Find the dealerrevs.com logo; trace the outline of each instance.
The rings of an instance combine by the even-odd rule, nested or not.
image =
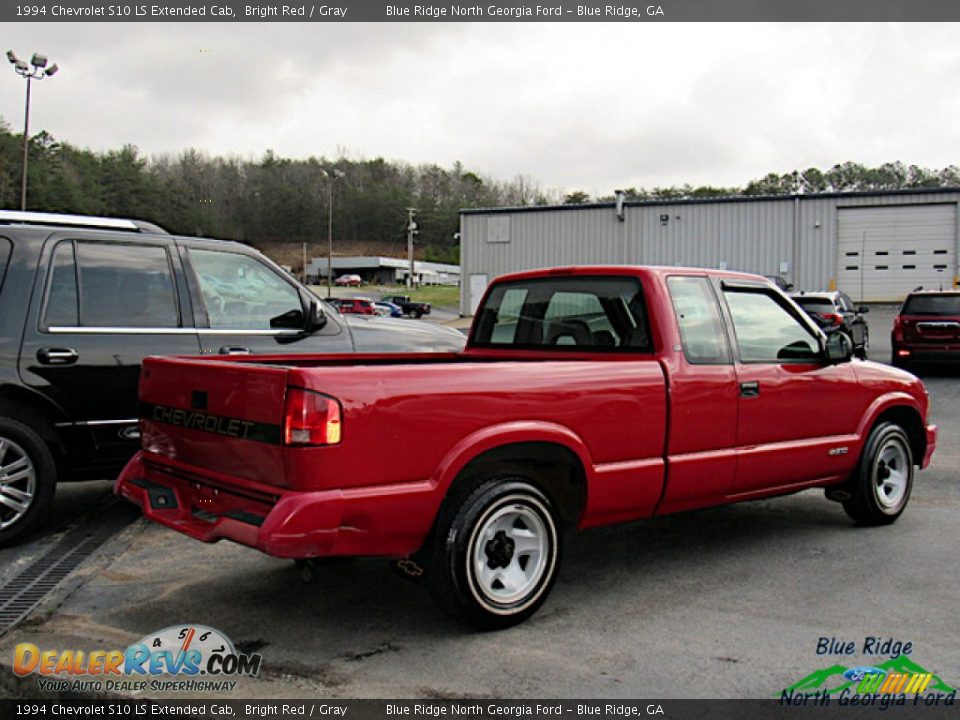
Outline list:
[[[124,692],[161,691],[207,691],[224,692],[233,690],[238,682],[230,678],[259,675],[262,655],[239,653],[229,638],[216,629],[200,625],[182,625],[169,627],[147,636],[123,650],[118,649],[94,651],[42,649],[31,643],[19,643],[14,650],[14,671],[18,676],[39,675],[39,689],[45,691],[119,691]]]

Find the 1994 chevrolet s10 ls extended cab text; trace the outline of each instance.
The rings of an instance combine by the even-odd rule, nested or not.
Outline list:
[[[935,448],[936,428],[927,424],[929,399],[921,382],[908,373],[872,362],[852,361],[849,339],[843,334],[824,335],[794,303],[766,280],[752,275],[685,268],[587,267],[528,272],[501,277],[491,285],[479,309],[465,350],[461,353],[146,359],[140,385],[142,448],[117,481],[116,492],[140,505],[150,519],[205,542],[230,539],[278,557],[383,556],[426,582],[442,606],[477,626],[498,629],[524,620],[543,603],[558,572],[563,532],[820,487],[861,525],[890,524],[902,513],[911,492],[915,466],[926,467]]]

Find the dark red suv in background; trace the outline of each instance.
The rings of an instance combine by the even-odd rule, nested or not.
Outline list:
[[[891,338],[892,364],[901,367],[909,367],[915,364],[932,363],[960,363],[960,291],[916,291],[909,294],[895,319]]]

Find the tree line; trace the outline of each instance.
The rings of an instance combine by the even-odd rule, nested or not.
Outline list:
[[[329,177],[343,173],[334,183],[334,240],[339,243],[372,243],[385,252],[401,255],[404,251],[408,208],[417,208],[417,245],[424,260],[459,262],[459,210],[469,208],[583,203],[613,200],[613,195],[593,197],[581,190],[567,193],[544,189],[524,174],[505,182],[485,177],[455,162],[449,169],[435,164],[414,165],[380,158],[356,160],[345,157],[292,159],[268,151],[258,158],[211,156],[195,149],[147,158],[133,144],[101,152],[76,147],[43,131],[29,138],[28,210],[129,217],[152,221],[176,234],[201,235],[243,241],[269,252],[271,245],[326,241],[327,231]],[[648,200],[960,186],[960,168],[952,165],[938,171],[894,161],[874,168],[848,161],[824,171],[816,168],[779,174],[771,173],[742,187],[678,186],[625,189],[627,199]],[[19,208],[22,137],[0,118],[0,208]]]

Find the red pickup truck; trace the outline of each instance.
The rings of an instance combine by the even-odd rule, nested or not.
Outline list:
[[[936,428],[927,422],[929,399],[922,383],[909,373],[872,362],[851,360],[852,348],[845,334],[824,335],[801,309],[772,284],[758,276],[687,268],[587,267],[528,272],[501,277],[491,285],[480,307],[465,350],[460,353],[328,356],[250,356],[146,359],[140,385],[142,449],[118,478],[116,492],[140,505],[148,518],[206,543],[227,538],[278,557],[382,556],[429,584],[440,605],[483,629],[501,628],[524,620],[543,603],[556,576],[566,531],[822,487],[860,525],[890,524],[904,511],[917,467],[926,467],[935,448]]]

